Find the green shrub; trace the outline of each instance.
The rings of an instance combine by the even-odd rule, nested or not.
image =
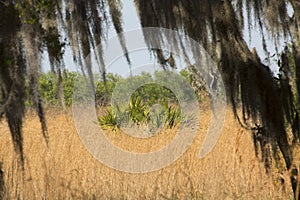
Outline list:
[[[138,97],[138,98],[130,100],[129,107],[126,109],[121,110],[119,105],[108,109],[105,115],[99,117],[100,128],[101,127],[106,130],[110,128],[115,131],[122,125],[128,125],[131,123],[138,125],[148,125],[150,128],[150,130],[155,130],[153,129],[161,128],[165,123],[167,128],[171,129],[175,127],[180,123],[182,118],[180,109],[173,105],[169,106],[167,103],[163,103],[163,106],[159,109],[155,109],[151,111],[148,105],[144,103],[142,99]]]
[[[109,72],[106,76],[106,89],[104,84],[105,83],[101,80],[96,81],[96,100],[98,105],[105,105],[109,104],[109,100],[110,100],[114,89],[117,83],[123,79],[118,75],[110,73]]]
[[[177,108],[173,106],[168,106],[166,110],[166,117],[167,127],[170,129],[178,125],[181,121],[182,117],[180,108]]]
[[[107,109],[105,115],[99,117],[99,124],[104,129],[112,129],[114,132],[122,126],[126,126],[131,124],[142,125],[146,125],[153,129],[161,128],[164,125],[170,129],[175,127],[183,121],[191,121],[182,116],[180,108],[178,108],[178,101],[175,95],[170,89],[163,86],[160,83],[168,81],[168,76],[174,76],[170,81],[176,78],[174,73],[155,72],[153,79],[149,73],[143,73],[140,75],[124,79],[117,75],[111,74],[107,74],[106,79],[106,89],[101,79],[95,78],[96,100],[99,104],[109,105],[109,100],[111,99],[113,91],[117,93],[117,98],[122,98],[120,102],[125,103],[129,102],[122,102],[127,92],[132,90],[136,85],[142,85],[142,87],[138,88],[131,96],[128,106],[122,105],[116,105]],[[72,104],[75,82],[76,84],[76,101],[79,102],[84,101],[88,92],[86,87],[89,83],[86,77],[77,72],[71,72],[67,70],[63,72],[62,83],[65,105],[70,107]],[[41,97],[47,105],[60,105],[58,98],[58,77],[54,74],[49,72],[41,75],[39,79],[39,89]],[[184,84],[183,80],[177,78],[178,82],[174,83],[166,83],[178,88]],[[162,106],[158,109],[151,110],[151,107],[157,103]],[[188,72],[181,72],[182,77],[188,77]],[[119,84],[118,91],[114,91],[117,83]],[[157,83],[151,83],[155,79]],[[176,95],[185,95],[180,93]]]
[[[117,114],[111,109],[109,109],[107,110],[105,115],[99,117],[99,121],[101,128],[104,128],[102,129],[106,130],[111,128],[113,132],[116,132],[118,130],[119,126],[119,124],[117,122]]]
[[[149,122],[150,131],[152,131],[163,127],[163,126],[166,121],[165,110],[164,108],[160,106],[159,108],[155,108],[150,111]]]
[[[74,88],[75,81],[82,77],[80,77],[79,73],[75,72],[73,72],[65,71],[63,74],[62,81],[64,93],[64,97],[65,103],[66,106],[70,106],[72,105],[72,101]]]
[[[131,98],[135,98],[134,99],[138,97],[142,98],[147,104],[151,105],[165,101],[173,102],[177,102],[177,99],[173,92],[169,89],[156,83],[150,83],[144,85],[139,88],[133,93]]]
[[[110,73],[106,74],[106,89],[103,82],[103,81],[95,76],[95,84],[96,100],[99,105],[108,105],[117,84],[119,84],[118,90],[114,92],[118,95],[114,98],[122,98],[127,95],[127,91],[132,91],[136,85],[143,85],[134,91],[132,95],[133,100],[139,97],[147,104],[151,105],[165,101],[176,103],[177,99],[175,95],[170,89],[165,87],[159,83],[164,83],[168,85],[172,85],[173,88],[185,88],[184,85],[183,79],[176,77],[175,73],[171,72],[167,73],[162,71],[155,72],[153,77],[148,73],[143,73],[140,75],[131,77],[124,79],[117,75]],[[58,99],[58,76],[50,72],[41,74],[39,81],[39,90],[41,97],[47,105],[59,105],[60,103]],[[75,81],[82,81],[86,79],[81,73],[64,70],[62,77],[62,85],[64,97],[64,104],[71,107]],[[185,94],[188,99],[190,97],[187,91],[180,91],[178,95],[181,97]],[[185,71],[181,72],[181,76],[187,78],[189,82],[188,72]],[[150,83],[155,80],[157,83]],[[177,81],[171,81],[176,78]],[[77,84],[77,88],[81,86]],[[171,80],[167,79],[171,77]]]
[[[76,82],[76,97],[79,100],[86,97],[88,94],[86,90],[89,83],[89,80],[79,73],[77,72],[71,72],[67,70],[65,70],[62,75],[62,86],[64,98],[63,98],[65,106],[69,107],[70,106],[72,105],[73,96],[75,84]],[[59,87],[58,83],[58,79],[57,75],[50,72],[46,73],[43,73],[39,78],[39,92],[41,97],[46,105],[56,106],[60,106],[60,102],[58,98],[58,92],[59,94],[58,87]],[[101,88],[95,88],[97,89],[96,94],[100,94],[104,93],[104,89]],[[97,87],[97,83],[96,82],[95,86]]]
[[[148,120],[148,116],[150,111],[148,107],[143,101],[141,97],[137,97],[135,98],[131,98],[129,105],[129,111],[130,117],[133,122],[137,124],[144,122],[145,122]]]
[[[39,93],[44,102],[49,105],[57,105],[58,103],[58,84],[56,75],[50,72],[43,74],[39,77]]]

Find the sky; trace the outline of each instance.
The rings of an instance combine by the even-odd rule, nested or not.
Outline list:
[[[131,67],[133,74],[138,74],[144,71],[152,73],[156,70],[160,70],[162,69],[150,55],[148,49],[143,49],[145,50],[135,51],[130,53]],[[125,0],[123,3],[123,28],[124,32],[134,30],[142,28],[141,27],[133,1],[129,1]],[[261,59],[264,60],[266,56],[263,50],[262,45],[261,35],[257,29],[258,28],[253,28],[251,32],[251,42],[249,38],[249,34],[247,29],[245,29],[244,34],[244,38],[250,48],[251,49],[255,47]],[[118,74],[127,77],[130,73],[130,67],[127,63],[124,55],[106,68],[107,72],[117,73]],[[66,68],[72,71],[80,71],[80,67],[75,63],[73,62],[73,58],[71,48],[67,47],[65,50],[64,59]],[[50,68],[47,52],[44,52],[42,60],[42,71],[48,71]],[[267,37],[267,44],[270,55],[276,54],[274,43]],[[115,38],[117,34],[116,33],[112,25],[111,25],[108,31],[108,38]],[[271,62],[271,69],[275,76],[278,72],[278,68],[275,63],[276,62]],[[179,59],[175,59],[179,70],[183,69],[185,64]],[[147,67],[142,70],[140,66],[145,65],[145,64],[153,63],[152,67]],[[279,46],[279,51],[282,50],[283,42]],[[289,8],[290,15],[292,13],[291,7]],[[93,58],[93,65],[97,64]],[[94,67],[97,68],[97,66]]]

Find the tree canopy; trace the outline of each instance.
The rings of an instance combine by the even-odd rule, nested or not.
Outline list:
[[[167,0],[163,1],[153,0],[134,0],[142,27],[162,27],[182,32],[201,44],[215,60],[222,74],[233,110],[238,120],[243,126],[253,130],[255,143],[260,142],[262,151],[266,151],[263,143],[273,144],[274,149],[278,147],[284,157],[287,169],[293,169],[291,178],[294,191],[296,191],[298,171],[294,165],[293,146],[299,141],[300,135],[299,126],[300,74],[300,0]],[[91,57],[90,50],[94,48],[95,58],[101,67],[101,71],[104,81],[106,76],[102,45],[106,39],[106,31],[111,23],[119,35],[119,40],[127,59],[130,64],[126,43],[123,36],[122,19],[122,1],[118,0],[54,0],[1,0],[0,5],[0,79],[1,92],[0,115],[6,117],[10,128],[16,151],[23,155],[22,140],[22,123],[24,116],[26,99],[30,98],[34,104],[41,121],[44,137],[48,138],[43,110],[38,91],[38,76],[41,69],[41,52],[47,50],[51,66],[51,71],[58,75],[58,81],[62,80],[62,72],[65,68],[63,59],[64,49],[68,44],[72,47],[73,58],[92,80]],[[283,39],[291,44],[280,55],[279,63],[280,67],[280,73],[279,80],[273,77],[269,65],[260,60],[255,50],[250,50],[244,39],[243,32],[245,25],[250,32],[253,22],[260,33],[264,51],[268,54],[267,38],[272,38],[277,49],[278,41]],[[154,38],[150,35],[144,35],[146,43],[156,56],[159,62],[166,66],[173,66],[172,59],[165,58],[164,54],[159,50],[151,48],[157,43],[163,43],[163,37]],[[176,41],[178,48],[184,49],[184,45],[180,41]],[[238,110],[241,102],[242,116],[238,115]],[[26,87],[30,89],[29,96],[24,93]],[[288,128],[292,130],[292,139],[290,140]],[[292,10],[292,15],[289,15],[288,9]],[[68,37],[64,40],[63,35]]]

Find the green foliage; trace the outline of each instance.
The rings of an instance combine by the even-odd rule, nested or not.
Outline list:
[[[156,130],[157,129],[162,128],[166,121],[165,110],[164,108],[160,106],[159,108],[154,108],[154,109],[150,111],[149,117],[149,121],[150,131]]]
[[[43,100],[46,105],[57,106],[59,105],[58,94],[58,88],[59,88],[57,75],[54,74],[50,72],[44,74],[42,74],[39,79],[39,92]],[[71,72],[66,70],[63,74],[62,79],[62,84],[64,96],[65,105],[67,106],[71,106],[72,104],[72,99],[74,88],[75,81],[83,81],[83,76],[76,72]]]
[[[64,95],[65,105],[67,106],[71,106],[72,104],[73,89],[74,87],[75,82],[77,79],[79,75],[79,74],[75,72],[71,72],[65,71],[65,73],[63,75],[63,85]]]
[[[84,98],[86,95],[87,91],[85,91],[86,89],[86,84],[87,84],[89,80],[88,80],[82,75],[76,72],[71,72],[67,70],[66,69],[63,73],[62,78],[62,85],[64,97],[64,102],[67,107],[68,107],[72,105],[72,100],[76,81],[77,81],[76,88],[77,92],[76,97],[79,98]],[[45,104],[51,106],[59,106],[60,104],[58,97],[58,94],[59,84],[57,75],[54,74],[50,72],[42,74],[39,78],[39,93]]]
[[[181,109],[173,105],[169,106],[165,101],[159,109],[153,109],[152,111],[149,104],[145,104],[142,98],[138,97],[135,99],[131,98],[128,109],[122,109],[118,106],[111,108],[107,109],[107,111],[105,115],[99,117],[100,128],[101,127],[106,130],[110,128],[115,131],[122,125],[130,125],[131,122],[136,125],[142,125],[149,126],[151,131],[155,129],[160,128],[165,124],[168,129],[171,129],[175,127],[180,123],[183,118],[181,114]]]
[[[101,127],[105,130],[109,129],[111,128],[113,132],[116,132],[118,130],[119,126],[119,124],[117,122],[117,116],[118,116],[112,109],[108,109],[106,112],[106,114],[100,117],[99,118],[99,122]]]
[[[21,1],[18,3],[17,1],[14,5],[16,10],[18,10],[19,14],[19,16],[23,22],[23,23],[32,25],[38,23],[40,16],[38,16],[42,13],[48,17],[48,18],[51,17],[53,10],[55,7],[55,5],[53,1],[49,0],[40,0],[36,1]]]
[[[96,99],[98,104],[108,104],[108,102],[111,98],[113,91],[117,83],[123,79],[118,75],[110,73],[109,72],[106,76],[106,89],[104,83],[102,80],[96,82]]]
[[[57,78],[54,74],[49,72],[50,73],[43,74],[40,76],[39,81],[39,93],[44,101],[45,102],[50,105],[57,105],[58,103],[58,96],[57,98],[58,90],[58,83]]]
[[[168,106],[166,110],[166,114],[167,118],[166,119],[167,123],[167,127],[169,128],[173,128],[174,127],[178,124],[179,124],[182,118],[181,111],[179,108],[176,108],[172,106]]]
[[[155,72],[154,77],[152,77],[149,73],[145,73],[125,79],[117,75],[109,73],[106,77],[106,89],[102,80],[95,78],[96,99],[98,104],[109,106],[109,101],[112,97],[113,92],[118,94],[116,98],[120,97],[121,98],[129,91],[134,90],[134,91],[130,98],[129,102],[121,102],[121,104],[108,108],[105,114],[98,119],[100,126],[104,129],[111,129],[115,132],[120,126],[124,126],[132,124],[149,126],[153,130],[166,125],[167,128],[173,128],[179,124],[184,118],[178,105],[178,101],[174,93],[168,88],[162,85],[168,85],[172,84],[174,89],[186,84],[180,78],[176,77],[174,73],[167,74],[164,72]],[[62,84],[64,95],[65,106],[71,106],[73,97],[75,83],[77,80],[76,89],[76,99],[84,101],[86,86],[88,80],[82,75],[76,72],[71,72],[67,70],[63,72],[62,80]],[[58,97],[58,79],[56,75],[50,72],[42,74],[39,79],[39,92],[45,104],[52,106],[59,106],[60,104]],[[189,76],[189,72],[185,71],[181,71],[181,76],[187,78]],[[168,82],[168,76],[175,76],[171,78],[179,81]],[[161,106],[159,108],[153,109],[157,104]],[[135,90],[136,85],[143,85]],[[176,95],[184,95],[184,91],[180,91],[183,92]],[[116,88],[118,83],[118,91]]]
[[[114,101],[118,103],[106,113],[107,117],[99,118],[101,128],[102,126],[105,130],[111,124],[111,128],[114,130],[122,125],[128,125],[132,124],[149,126],[150,130],[161,128],[164,124],[168,128],[173,128],[179,124],[183,118],[180,110],[177,105],[179,104],[176,95],[180,96],[182,100],[187,101],[191,99],[192,95],[185,88],[189,83],[184,79],[185,77],[178,75],[173,72],[156,71],[153,77],[148,73],[143,73],[137,76],[133,76],[126,79],[119,77],[114,81],[110,78],[111,85],[108,86],[108,92],[110,96],[113,91],[114,93]],[[98,83],[97,88],[98,96],[104,95],[100,93],[104,88],[103,83]],[[118,123],[117,127],[114,123],[106,123],[102,123],[104,119],[109,120],[113,119]],[[153,109],[151,108],[157,104],[161,105],[159,109]],[[136,89],[137,85],[142,87]],[[115,114],[113,118],[109,115]],[[171,86],[170,90],[167,86]],[[173,91],[176,91],[175,95]],[[171,103],[171,106],[167,105]],[[132,93],[130,97],[128,96]],[[129,99],[128,103],[127,97]]]
[[[175,127],[179,124],[183,122],[182,119],[184,118],[181,113],[181,109],[178,106],[174,105],[170,105],[170,106],[165,102],[163,102],[161,107],[157,109],[153,109],[155,110],[151,113],[150,120],[150,126],[155,129],[160,128],[165,124],[168,129],[171,129]]]
[[[151,105],[157,103],[165,101],[176,103],[178,102],[178,99],[185,101],[192,100],[195,94],[190,91],[194,89],[190,85],[190,79],[182,75],[183,73],[179,75],[171,71],[156,71],[152,76],[148,73],[143,73],[137,76],[133,76],[125,79],[119,79],[119,81],[116,85],[114,98],[117,102],[121,102],[124,100],[128,100],[125,97],[129,98],[128,93],[132,94],[131,98],[141,97],[144,101],[146,103]],[[186,70],[185,74],[190,74]]]
[[[132,94],[132,98],[136,99],[138,97],[142,98],[144,101],[151,105],[160,102],[167,101],[167,100],[171,102],[177,102],[177,99],[174,93],[169,89],[165,87],[155,83],[150,83],[144,85],[139,88]]]
[[[141,97],[136,97],[138,98],[131,98],[129,105],[129,113],[132,121],[137,124],[147,121],[149,114],[150,111],[148,107],[143,101]]]
[[[141,75],[129,77],[125,79],[120,79],[118,83],[115,85],[113,97],[114,99],[114,101],[121,103],[129,103],[125,101],[128,101],[130,97],[130,96],[127,95],[132,95],[134,99],[135,98],[138,96],[142,97],[144,101],[147,101],[147,96],[141,93],[139,95],[139,88],[138,88],[135,87],[142,86],[141,88],[145,88],[143,86],[148,84],[146,83],[148,83],[153,81],[151,75],[148,73],[142,73]]]
[[[130,77],[125,79],[118,75],[110,73],[106,75],[106,87],[101,79],[95,77],[96,103],[99,105],[109,105],[113,94],[117,94],[113,98],[119,102],[127,104],[129,102],[122,102],[127,101],[124,97],[128,96],[128,91],[132,91],[132,95],[127,98],[131,99],[128,112],[131,115],[134,122],[143,122],[145,113],[141,116],[135,113],[141,113],[146,112],[145,107],[146,105],[148,107],[157,103],[168,102],[174,104],[178,104],[177,96],[187,101],[192,97],[190,93],[184,90],[188,83],[182,79],[188,77],[188,72],[181,72],[181,76],[175,75],[175,73],[171,72],[167,74],[163,71],[156,71],[153,77],[148,73],[142,73],[141,75]],[[76,95],[85,96],[85,86],[88,80],[84,76],[77,72],[73,72],[65,70],[62,75],[62,85],[64,96],[64,102],[67,107],[72,105],[72,101],[75,81],[77,81],[76,88]],[[39,81],[39,90],[41,97],[46,105],[55,106],[59,106],[60,104],[58,97],[58,76],[50,72],[41,74]],[[139,84],[142,87],[135,89]],[[164,86],[168,86],[171,85],[171,89]],[[176,94],[174,94],[173,90],[176,90]],[[124,107],[124,105],[119,105],[120,107]],[[78,81],[83,83],[78,84]]]

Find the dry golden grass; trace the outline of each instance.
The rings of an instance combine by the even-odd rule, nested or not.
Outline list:
[[[171,165],[161,170],[142,174],[131,174],[118,171],[105,166],[95,159],[87,151],[78,137],[70,111],[65,112],[51,110],[46,113],[49,133],[49,146],[48,149],[41,135],[40,125],[36,116],[29,113],[25,121],[24,129],[25,171],[23,176],[17,156],[14,152],[6,121],[0,122],[0,146],[1,150],[0,159],[3,163],[5,175],[5,199],[131,199],[292,199],[292,194],[289,185],[280,185],[275,171],[271,177],[266,175],[263,165],[255,156],[250,133],[241,128],[234,119],[232,113],[228,111],[222,134],[217,144],[211,153],[201,160],[197,157],[210,120],[210,114],[202,114],[200,120],[201,124],[193,144],[183,156]],[[173,137],[172,133],[163,133],[150,139],[135,139],[124,134],[107,133],[107,137],[111,139],[115,144],[125,149],[141,152],[153,151],[161,145],[165,145]]]

